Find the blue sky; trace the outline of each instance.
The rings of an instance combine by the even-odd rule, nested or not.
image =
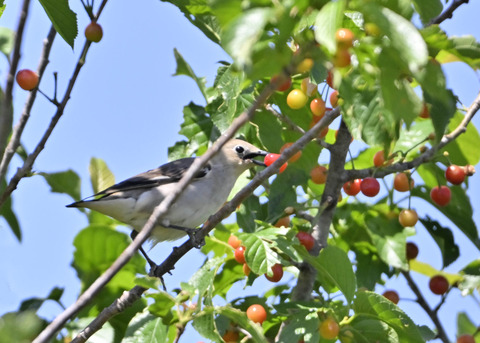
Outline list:
[[[127,7],[124,2],[109,1],[99,22],[104,27],[104,38],[100,43],[93,45],[78,79],[64,115],[34,166],[34,171],[53,172],[74,169],[82,178],[82,196],[89,196],[92,192],[89,182],[88,166],[91,156],[104,159],[119,181],[143,171],[153,168],[167,161],[167,148],[182,138],[177,134],[182,118],[182,108],[191,101],[203,104],[202,96],[192,81],[184,76],[172,77],[175,71],[174,48],[178,50],[191,65],[198,75],[207,77],[207,82],[211,84],[220,60],[229,59],[227,55],[189,23],[176,8],[169,4],[157,1],[141,1]],[[74,236],[86,225],[85,217],[79,212],[65,207],[72,199],[64,195],[50,193],[49,188],[39,175],[23,180],[14,194],[14,208],[19,218],[24,238],[19,244],[4,222],[0,223],[0,314],[17,309],[21,301],[29,297],[46,296],[54,286],[65,287],[64,304],[70,305],[78,295],[79,283],[71,266]],[[73,51],[58,35],[51,54],[51,60],[41,85],[44,91],[51,92],[53,81],[52,72],[57,71],[59,76],[59,93],[61,97],[83,43],[83,31],[89,20],[77,0],[70,4],[78,14],[80,34]],[[43,40],[49,29],[49,21],[40,5],[34,0],[31,9],[31,15],[27,24],[20,68],[36,69]],[[456,63],[445,66],[448,82],[466,105],[470,104],[480,89],[479,75]],[[39,95],[22,141],[29,152],[33,149],[46,128],[55,108]],[[477,0],[458,9],[453,20],[447,21],[441,26],[451,34],[473,34],[480,41],[480,26],[476,24],[480,6]],[[439,313],[452,340],[456,329],[452,313],[467,309],[472,319],[480,319],[480,310],[470,299],[461,297],[457,290],[448,297],[445,307]],[[188,280],[204,259],[198,251],[192,251],[186,258],[178,263],[173,275],[165,279],[171,289]],[[440,255],[423,228],[419,227],[417,236],[413,238],[420,247],[419,259],[440,268]],[[474,258],[479,258],[478,250],[456,231],[455,238],[463,248],[461,258],[447,270],[457,271]],[[480,175],[470,179],[470,194],[474,208],[474,220],[480,227]],[[20,6],[19,2],[7,2],[7,7],[0,21],[0,26],[15,28]],[[431,325],[428,319],[414,302],[401,300],[400,305],[417,323]],[[232,288],[231,298],[244,294],[262,294],[268,283],[256,282],[254,286],[243,290],[243,285]],[[20,116],[27,93],[17,87],[14,91],[15,120]],[[396,288],[402,297],[414,298],[400,277],[387,283],[386,288]],[[171,244],[161,243],[152,252],[153,259],[159,261],[171,251]],[[439,215],[421,200],[414,200],[412,205],[421,214]],[[40,313],[51,320],[61,309],[57,305],[47,304]],[[201,339],[192,329],[180,341],[189,342]],[[0,59],[0,80],[4,82],[6,74],[6,59]],[[426,292],[428,301],[434,305],[439,298]],[[427,279],[415,274],[415,280],[420,284],[426,284]],[[441,223],[450,225],[440,214]],[[478,115],[473,121],[480,127]]]

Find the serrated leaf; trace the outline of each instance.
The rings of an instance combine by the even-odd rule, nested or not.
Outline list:
[[[379,342],[392,343],[398,343],[398,335],[393,328],[390,327],[380,319],[374,319],[363,315],[359,315],[355,314],[353,319],[351,323],[351,331],[356,342],[361,343]]]
[[[420,142],[427,138],[429,134],[433,132],[434,130],[431,120],[422,120],[414,123],[409,129],[401,130],[399,139],[396,143],[392,151],[400,151],[405,152],[419,145]],[[370,159],[370,165],[371,167],[373,159]],[[365,168],[363,167],[356,167],[359,168]],[[355,160],[355,166],[357,163]]]
[[[192,325],[197,332],[205,338],[211,340],[215,342],[223,342],[223,341],[216,327],[215,323],[214,312],[208,312],[195,316]]]
[[[175,300],[172,296],[165,292],[156,292],[158,293],[149,294],[148,297],[153,298],[154,302],[150,304],[148,308],[149,312],[158,317],[160,317],[163,324],[167,325],[176,323],[178,320],[178,314],[174,307],[176,304]]]
[[[72,170],[68,170],[63,172],[49,173],[40,172],[39,175],[43,176],[51,188],[51,192],[60,193],[64,193],[69,195],[76,201],[80,200],[81,196],[80,194],[81,190],[81,181],[79,176]]]
[[[428,215],[426,219],[420,219],[421,222],[435,241],[440,249],[443,259],[443,268],[448,266],[458,258],[460,254],[460,250],[458,246],[455,242],[454,237],[452,231],[448,228],[442,226],[439,222],[434,220],[433,220]]]
[[[115,184],[115,178],[113,174],[110,170],[105,162],[101,159],[92,157],[90,161],[89,167],[89,171],[91,180],[92,188],[95,194]]]
[[[45,323],[36,315],[34,311],[26,311],[22,312],[8,312],[0,317],[1,326],[0,324],[0,337],[6,342],[27,343],[32,341],[32,337],[37,337]]]
[[[174,54],[177,66],[174,76],[183,75],[187,76],[193,79],[206,100],[208,100],[206,92],[206,81],[204,77],[198,77],[194,72],[190,65],[186,62],[182,55],[179,53],[177,49],[174,49]]]
[[[214,292],[215,295],[219,295],[225,299],[227,295],[228,290],[232,287],[234,283],[245,278],[243,271],[243,266],[237,262],[233,259],[229,259],[223,266],[222,270],[216,274],[213,282]]]
[[[176,329],[174,326],[170,327],[162,323],[162,319],[154,316],[146,310],[139,313],[134,317],[132,319],[127,328],[125,335],[122,340],[123,343],[137,343],[141,342],[160,343],[168,342],[168,332],[170,328]]]
[[[74,41],[78,33],[77,22],[77,18],[76,13],[71,10],[69,6],[68,0],[39,0],[45,11],[50,19],[56,30],[69,45],[74,49]]]
[[[426,24],[432,19],[439,15],[442,11],[443,7],[441,0],[413,0],[413,4],[415,8],[420,16],[422,23]]]
[[[209,288],[210,289],[212,286],[218,269],[224,262],[224,258],[215,258],[213,259],[207,259],[205,263],[189,280],[188,285],[192,290],[202,298]]]
[[[403,343],[423,343],[424,341],[418,328],[410,318],[398,307],[390,301],[381,295],[371,292],[366,291],[364,292],[357,292],[353,307],[356,315],[365,314],[371,318],[375,318],[382,321],[395,330],[395,331],[398,336],[398,342]]]
[[[23,241],[22,240],[22,235],[21,228],[15,213],[12,208],[12,197],[7,197],[4,204],[0,208],[0,214],[5,220],[8,224],[13,233],[19,242]],[[0,185],[1,185],[0,189],[3,191],[6,187],[6,183],[5,179],[2,179]]]
[[[304,254],[303,256],[318,272],[320,278],[329,282],[336,286],[340,290],[347,300],[348,304],[352,302],[356,287],[355,275],[353,271],[352,265],[346,253],[342,250],[334,246],[330,245],[323,249],[318,257],[314,257],[308,254]]]
[[[467,313],[463,312],[459,312],[457,315],[457,336],[460,336],[464,334],[468,334],[472,335],[476,333],[477,331],[477,327],[472,321],[469,317]],[[478,340],[475,341],[478,342]]]
[[[287,323],[281,331],[281,334],[277,342],[282,343],[299,342],[303,339],[304,342],[316,342],[320,339],[318,330],[319,322],[318,314],[315,312],[303,310],[301,311],[297,311],[292,314],[290,311]]]

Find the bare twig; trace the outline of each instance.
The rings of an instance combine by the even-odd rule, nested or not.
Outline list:
[[[343,173],[342,178],[344,182],[356,179],[361,179],[366,177],[375,175],[376,178],[381,178],[390,174],[415,168],[422,164],[431,160],[435,157],[437,152],[460,135],[465,132],[468,125],[480,108],[480,92],[474,101],[468,109],[462,121],[451,133],[444,135],[438,144],[427,150],[419,156],[411,161],[396,163],[384,168],[379,169],[375,168],[345,170]]]
[[[448,337],[437,315],[437,311],[432,310],[426,301],[415,282],[413,280],[410,274],[406,271],[401,271],[406,280],[409,286],[417,297],[417,302],[424,310],[429,316],[431,318],[437,329],[437,335],[440,340],[445,343],[448,343],[449,341]]]
[[[8,73],[3,102],[0,108],[0,151],[3,157],[5,147],[12,128],[13,118],[12,97],[14,82],[20,58],[21,47],[25,25],[28,16],[30,0],[24,0],[21,11],[20,16],[15,35],[15,38],[9,72]],[[0,172],[0,178],[1,180],[5,174]]]
[[[449,19],[453,17],[453,12],[460,6],[469,2],[469,0],[453,0],[449,7],[443,12],[438,16],[430,21],[428,25],[439,24],[446,20],[447,19]]]
[[[12,136],[5,150],[0,166],[0,179],[4,178],[11,160],[20,145],[20,141],[25,127],[30,117],[30,113],[37,95],[38,88],[31,90],[26,102],[21,116],[13,131]],[[54,40],[56,33],[56,31],[52,25],[48,34],[45,40],[37,72],[40,81],[46,68],[49,62],[49,56]],[[0,206],[4,203],[4,198],[0,202]],[[21,176],[23,177],[31,168],[30,168]]]

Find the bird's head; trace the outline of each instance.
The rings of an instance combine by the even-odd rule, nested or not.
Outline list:
[[[232,139],[225,144],[219,154],[230,164],[242,167],[241,169],[247,169],[255,165],[266,166],[264,162],[259,160],[256,160],[255,157],[262,156],[266,156],[268,153],[245,141],[237,139]]]

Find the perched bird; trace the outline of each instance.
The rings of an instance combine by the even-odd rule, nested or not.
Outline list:
[[[152,232],[150,239],[154,245],[162,241],[175,240],[187,234],[194,237],[194,229],[203,223],[225,203],[238,177],[245,171],[255,165],[266,166],[263,162],[253,159],[258,156],[264,156],[268,153],[261,150],[249,143],[238,139],[231,139],[222,148],[196,175],[192,181],[178,198],[161,221],[157,223]],[[171,192],[196,158],[191,157],[177,160],[167,163],[159,167],[137,175],[114,185],[86,199],[67,205],[67,207],[80,207],[94,210],[114,218],[132,227],[132,239],[140,231],[158,204]],[[149,258],[141,247],[140,250],[151,266],[155,264]]]

